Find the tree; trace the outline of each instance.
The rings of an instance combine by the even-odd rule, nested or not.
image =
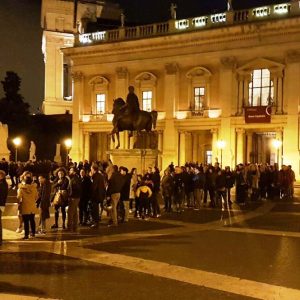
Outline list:
[[[30,127],[29,104],[25,102],[23,96],[19,93],[21,84],[21,78],[14,72],[8,71],[3,81],[1,81],[5,95],[5,97],[0,100],[0,121],[3,123],[8,124],[9,130],[10,135],[14,135],[18,134],[23,133]]]

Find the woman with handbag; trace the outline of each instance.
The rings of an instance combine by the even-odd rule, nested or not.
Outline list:
[[[68,201],[69,179],[65,176],[67,176],[67,171],[63,168],[59,168],[57,171],[57,177],[54,182],[53,187],[55,191],[55,195],[52,201],[52,205],[54,206],[55,210],[55,222],[56,223],[51,226],[52,229],[57,229],[58,227],[59,211],[61,208],[62,217],[63,229],[66,229],[65,223],[66,219],[66,208],[68,205]]]

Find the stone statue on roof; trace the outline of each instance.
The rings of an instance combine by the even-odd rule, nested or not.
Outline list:
[[[33,162],[37,161],[36,160],[36,146],[34,142],[32,140],[30,143],[29,156],[29,160]]]
[[[171,19],[176,20],[177,17],[176,14],[177,5],[173,3],[171,3],[170,11],[171,13]]]

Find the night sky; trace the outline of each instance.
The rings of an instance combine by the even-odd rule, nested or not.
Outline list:
[[[4,79],[6,71],[15,71],[22,79],[22,86],[21,93],[25,99],[31,106],[31,110],[35,111],[37,107],[42,106],[44,85],[44,65],[41,50],[42,31],[40,27],[40,12],[41,0],[1,0],[0,5],[0,32],[1,36],[0,51],[0,80]],[[181,18],[199,16],[210,13],[222,11],[226,10],[226,0],[121,0],[113,0],[112,2],[119,3],[124,10],[127,19],[134,22],[143,22],[147,23],[152,22],[164,21],[168,19],[170,15],[169,8],[172,2],[177,3],[177,18]],[[281,3],[286,2],[283,0],[237,0],[233,1],[234,10],[249,7],[261,6],[267,4]],[[0,90],[0,97],[3,97],[2,84]]]

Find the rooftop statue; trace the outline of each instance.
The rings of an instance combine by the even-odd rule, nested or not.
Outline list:
[[[171,17],[171,19],[176,20],[177,18],[176,12],[177,6],[176,4],[172,3],[170,7]]]
[[[30,142],[29,155],[29,160],[33,162],[37,161],[36,160],[36,146],[34,142],[32,141]]]
[[[155,130],[157,118],[157,112],[155,111],[149,112],[140,110],[138,98],[134,92],[134,87],[129,85],[129,92],[126,99],[126,103],[122,98],[118,98],[114,100],[112,113],[114,114],[113,125],[113,129],[111,133],[113,142],[115,143],[115,135],[116,133],[118,145],[116,146],[117,150],[120,146],[119,137],[119,132],[127,130],[130,131],[130,136],[132,136],[132,132],[135,131],[139,132],[143,130],[149,132],[152,130],[152,126]]]

